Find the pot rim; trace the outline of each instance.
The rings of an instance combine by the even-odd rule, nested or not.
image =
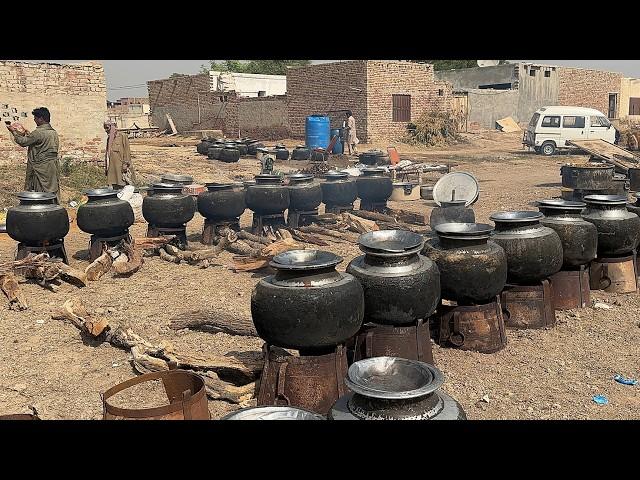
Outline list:
[[[206,182],[205,185],[208,191],[213,191],[229,189],[236,188],[240,188],[244,185],[236,182],[227,183],[208,182]]]
[[[378,167],[374,167],[372,168],[365,168],[361,169],[361,172],[363,176],[373,176],[376,174],[383,174],[386,172],[384,168]]]
[[[161,175],[161,183],[166,183],[170,184],[172,183],[193,182],[194,178],[188,175],[174,174],[169,173]]]
[[[21,200],[52,200],[56,198],[56,194],[48,192],[24,191],[16,193],[17,198]]]
[[[425,396],[438,390],[444,384],[444,377],[441,371],[435,367],[423,362],[396,357],[383,356],[365,359],[354,363],[349,367],[345,383],[350,390],[366,397],[382,399],[397,400],[417,398]],[[387,376],[391,375],[397,377],[403,374],[407,377],[409,373],[417,374],[418,378],[413,380],[417,387],[403,390],[390,389],[369,380],[381,371]]]
[[[555,210],[572,210],[581,211],[586,207],[586,203],[577,201],[564,200],[558,199],[547,199],[545,200],[541,200],[537,202],[539,208],[545,208]]]
[[[459,206],[465,206],[466,208],[467,202],[466,200],[450,200],[448,201],[441,201],[440,203],[440,207],[444,207]]]
[[[626,205],[628,199],[623,196],[619,195],[588,195],[583,198],[586,204],[605,205]]]
[[[86,189],[81,192],[88,197],[93,197],[97,198],[106,197],[117,196],[119,190],[115,190],[111,187],[99,187],[101,188]]]
[[[406,254],[410,253],[418,247],[422,248],[425,240],[423,236],[414,232],[398,229],[393,230],[381,230],[364,233],[358,239],[358,243],[361,250],[366,253],[373,254],[389,255]],[[384,242],[391,242],[397,243],[397,245],[385,245]]]
[[[434,229],[438,237],[450,239],[466,239],[470,240],[479,239],[488,239],[491,233],[495,228],[489,224],[469,222],[470,223],[443,223],[435,226]]]
[[[161,192],[165,192],[170,193],[175,190],[177,193],[182,191],[184,185],[175,183],[166,183],[160,182],[162,183],[155,183],[151,185],[151,190]]]
[[[333,170],[326,173],[325,172],[324,178],[328,180],[334,180],[345,179],[349,178],[349,176],[348,172],[345,172]]]
[[[327,420],[324,416],[301,408],[286,406],[259,406],[257,407],[250,407],[237,410],[222,417],[221,420]]]
[[[263,174],[259,174],[254,177],[256,184],[261,184],[259,183],[263,182],[263,184],[268,184],[272,181],[274,185],[276,181],[280,184],[282,183],[282,178],[278,175]]]
[[[489,218],[491,221],[503,223],[523,223],[528,222],[532,223],[537,222],[545,216],[540,212],[521,210],[516,211],[501,211],[491,214]]]
[[[290,182],[297,183],[313,182],[314,176],[310,174],[296,173],[297,174],[292,174],[287,176]]]
[[[334,267],[343,261],[343,258],[331,252],[320,250],[305,249],[303,250],[290,250],[277,255],[273,259],[269,265],[278,270],[285,271],[304,271],[324,269]]]

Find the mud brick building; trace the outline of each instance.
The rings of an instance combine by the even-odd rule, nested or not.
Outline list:
[[[106,87],[103,66],[96,62],[63,65],[48,63],[31,63],[15,61],[0,61],[0,118],[4,121],[20,121],[29,131],[36,128],[31,112],[35,107],[46,106],[51,112],[51,124],[58,132],[60,139],[60,157],[70,156],[90,160],[99,160],[104,150],[105,138],[103,124],[107,111]],[[12,139],[10,132],[3,127],[0,130],[0,154],[5,159],[25,159],[26,149],[18,146]]]
[[[451,109],[453,98],[451,84],[435,79],[433,65],[405,61],[357,60],[290,68],[287,73],[288,116],[293,137],[304,137],[305,117],[314,114],[326,114],[331,118],[331,128],[342,127],[345,110],[351,110],[357,122],[357,135],[361,141],[370,142],[375,140],[396,138],[405,134],[408,123],[417,120],[425,111],[445,111]]]

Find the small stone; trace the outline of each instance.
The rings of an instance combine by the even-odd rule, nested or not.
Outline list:
[[[112,313],[116,312],[116,309],[112,307],[108,307],[107,310],[108,313]]]
[[[527,410],[528,413],[533,413],[534,409],[532,407],[528,407]]]
[[[21,392],[25,390],[26,390],[27,386],[24,384],[17,384],[13,386],[12,389],[13,390],[17,392]]]
[[[488,394],[486,394],[480,399],[484,402],[489,403],[490,399]]]
[[[623,305],[621,301],[620,303],[620,300],[616,300],[612,303],[614,304],[612,305],[621,306]]]
[[[596,302],[593,306],[594,309],[611,309],[614,308],[605,303]]]
[[[561,408],[561,405],[557,403],[554,403],[553,405],[553,409],[554,408],[558,409]]]
[[[112,367],[114,368],[120,366],[120,364],[118,363],[112,363]]]
[[[38,319],[40,320],[36,320],[36,324],[44,324],[45,322],[44,320]]]
[[[515,394],[511,391],[507,391],[507,396],[512,396]]]
[[[101,315],[105,314],[105,309],[101,308],[97,308],[94,310],[95,314]]]

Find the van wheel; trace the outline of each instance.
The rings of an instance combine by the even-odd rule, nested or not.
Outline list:
[[[550,141],[548,142],[544,142],[540,148],[541,153],[546,156],[550,156],[554,154],[556,149],[556,147],[554,143]]]

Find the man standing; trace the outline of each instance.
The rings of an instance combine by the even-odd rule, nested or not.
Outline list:
[[[135,182],[135,174],[132,166],[130,148],[127,135],[123,132],[118,131],[115,121],[110,119],[104,122],[104,129],[108,135],[105,156],[105,173],[107,176],[107,183],[113,186],[114,189],[120,189],[127,185],[133,185]]]
[[[7,126],[17,144],[24,147],[28,147],[27,154],[27,164],[25,184],[25,190],[31,191],[55,193],[60,203],[59,167],[58,160],[59,140],[57,132],[50,126],[50,112],[45,106],[33,110],[34,121],[37,126],[33,132],[29,132],[21,124],[13,124]]]
[[[346,111],[347,123],[346,127],[347,131],[347,139],[348,155],[357,155],[356,145],[360,142],[359,141],[356,135],[356,123],[351,111]]]

